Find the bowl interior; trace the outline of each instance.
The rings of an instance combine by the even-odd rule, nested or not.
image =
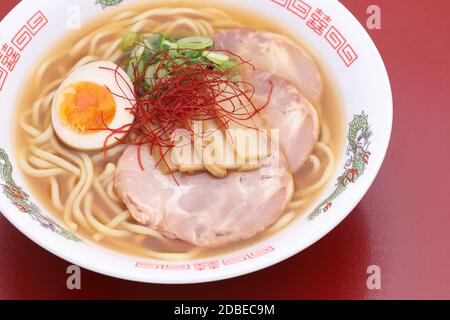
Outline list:
[[[28,195],[27,185],[20,174],[14,154],[12,121],[15,102],[22,92],[27,73],[49,46],[62,37],[67,31],[67,13],[69,9],[83,8],[82,22],[89,21],[101,14],[109,14],[126,6],[147,1],[132,0],[118,1],[119,9],[107,6],[108,1],[92,1],[77,0],[58,1],[21,2],[0,24],[0,41],[19,47],[20,57],[12,71],[0,65],[0,97],[3,115],[0,119],[0,183],[2,187],[0,194],[0,211],[23,233],[41,246],[64,259],[91,270],[116,277],[144,282],[163,283],[186,283],[203,282],[228,278],[262,269],[298,253],[325,235],[347,216],[360,200],[371,185],[382,163],[388,146],[392,123],[392,99],[388,77],[382,60],[375,46],[361,25],[339,2],[326,0],[272,0],[256,1],[220,0],[216,1],[254,15],[259,15],[281,22],[288,32],[303,39],[332,74],[340,91],[344,108],[345,142],[336,171],[322,196],[307,213],[284,229],[254,245],[223,256],[172,263],[150,259],[132,257],[105,249],[72,234],[49,214],[32,194]],[[312,27],[312,22],[320,12],[324,13],[321,19],[327,18],[327,27],[320,33]],[[351,172],[358,165],[362,172]],[[356,159],[352,150],[357,152],[360,158]]]

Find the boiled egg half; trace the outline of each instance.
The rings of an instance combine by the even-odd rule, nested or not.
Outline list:
[[[120,133],[117,130],[133,122],[134,118],[131,112],[135,99],[133,85],[128,75],[114,63],[107,61],[98,61],[83,66],[72,72],[61,85],[55,93],[52,106],[52,125],[57,136],[67,145],[76,149],[88,151],[99,150],[117,143],[118,139],[122,138],[127,134],[122,129]]]

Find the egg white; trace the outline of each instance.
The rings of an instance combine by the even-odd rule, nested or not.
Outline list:
[[[107,61],[98,61],[83,66],[72,72],[61,85],[56,92],[52,104],[52,122],[55,133],[63,143],[75,149],[89,151],[99,150],[103,148],[106,139],[112,132],[108,130],[104,130],[91,133],[81,133],[74,129],[67,126],[62,123],[60,115],[60,105],[64,98],[63,91],[71,85],[80,82],[91,82],[108,88],[113,93],[113,97],[116,104],[116,111],[115,116],[109,127],[113,129],[120,128],[130,123],[134,120],[133,116],[128,109],[133,107],[134,95],[133,85],[128,75],[114,63]],[[119,139],[124,137],[127,133],[116,133],[108,141],[107,146],[109,147],[117,143],[116,137]],[[113,70],[100,69],[100,67],[111,69]],[[119,74],[115,73],[116,67]]]

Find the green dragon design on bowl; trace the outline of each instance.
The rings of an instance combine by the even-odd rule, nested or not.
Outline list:
[[[77,241],[81,241],[76,235],[68,231],[53,220],[42,214],[41,210],[30,200],[30,196],[19,186],[16,183],[13,178],[13,167],[5,150],[0,148],[0,186],[4,194],[7,198],[19,211],[27,214],[34,220],[40,223],[40,225],[60,235],[69,240]]]
[[[369,151],[370,141],[372,134],[368,120],[368,116],[363,112],[359,115],[354,115],[353,119],[350,123],[347,137],[349,146],[346,153],[349,157],[344,167],[344,171],[342,175],[338,177],[336,187],[333,193],[322,202],[319,205],[308,217],[309,220],[313,220],[322,213],[326,212],[331,208],[333,201],[341,195],[347,188],[350,183],[354,183],[364,174],[366,167],[369,163],[371,152]]]
[[[101,4],[102,8],[104,9],[111,6],[119,5],[120,3],[124,1],[125,0],[96,0],[96,3],[94,4]]]

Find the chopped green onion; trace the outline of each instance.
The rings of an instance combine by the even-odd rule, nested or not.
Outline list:
[[[222,65],[224,63],[229,61],[229,56],[222,52],[216,52],[208,50],[204,50],[206,51],[203,51],[202,56],[206,58],[214,63],[218,65]]]
[[[241,69],[238,62],[237,62],[233,60],[229,60],[219,65],[219,69],[223,71],[224,72],[228,72],[232,75],[231,80],[235,82],[239,82],[242,80],[240,76],[238,75]]]
[[[176,58],[180,57],[180,55],[178,51],[176,50],[170,50],[169,49],[168,54],[171,58]]]
[[[134,45],[142,40],[142,36],[139,34],[135,32],[129,32],[122,37],[121,47],[123,51],[127,52],[131,50],[134,46]]]
[[[240,71],[240,67],[239,67],[237,62],[233,60],[229,60],[224,62],[219,65],[221,70],[224,71],[230,71],[236,73],[237,73]],[[234,70],[229,70],[229,69],[233,69]]]
[[[128,76],[129,76],[129,77],[131,80],[133,76],[134,78],[134,69],[132,63],[129,63],[126,71]]]
[[[162,78],[168,74],[168,72],[165,68],[161,67],[156,64],[152,65],[150,65],[147,69],[145,73],[145,80],[147,83],[147,84],[151,85],[151,80],[155,79],[155,75],[158,79]]]
[[[207,62],[205,60],[205,57],[204,59],[201,55],[200,57],[194,58],[189,59],[189,63],[194,64]]]
[[[156,71],[157,68],[156,65],[150,65],[147,69],[145,73],[145,78],[144,80],[146,85],[151,88],[153,85],[152,80],[154,80],[154,78]]]
[[[155,42],[149,39],[145,39],[141,42],[143,42],[143,46],[147,48],[153,49],[153,47],[155,44]]]
[[[158,51],[162,50],[163,42],[167,39],[164,35],[160,34],[153,48],[157,51]]]
[[[138,44],[138,45],[134,47],[130,56],[130,57],[135,58],[139,58],[144,54],[145,48],[142,44]]]
[[[184,59],[180,58],[176,59],[174,59],[173,62],[179,65],[182,65],[187,63],[188,62]]]
[[[172,69],[174,64],[181,66],[185,65],[185,66],[189,65],[189,61],[185,59],[181,58],[174,58],[174,59],[170,61],[166,61],[164,64],[164,65],[167,70],[171,70]]]
[[[180,39],[177,42],[179,50],[180,49],[190,49],[197,50],[206,49],[213,46],[214,43],[212,38],[207,37],[195,36],[193,37],[188,37]]]
[[[155,80],[172,76],[172,70],[177,65],[186,67],[200,63],[205,64],[205,67],[211,70],[218,69],[228,73],[232,81],[239,82],[240,63],[234,60],[226,53],[212,50],[214,43],[213,38],[198,36],[188,37],[177,40],[160,34],[148,33],[141,35],[137,33],[131,32],[122,39],[123,50],[131,51],[130,56],[127,62],[122,66],[129,76],[133,83],[143,78],[143,85],[149,89],[155,84]],[[168,55],[171,59],[166,59]]]
[[[162,49],[168,51],[168,55],[172,58],[176,58],[180,56],[179,52],[177,51],[178,47],[178,45],[174,42],[168,40],[164,40],[162,44]]]
[[[168,72],[165,68],[161,68],[158,70],[157,77],[158,75],[158,79],[160,79],[164,77],[168,74]]]
[[[143,42],[147,47],[152,48],[156,48],[159,44],[158,45],[161,35],[156,33],[149,33],[144,35],[144,39]]]
[[[158,51],[154,48],[155,46],[155,37],[153,40],[149,39],[144,39],[143,41],[143,45],[141,45],[144,49],[143,53],[142,54],[142,61],[145,63],[152,59],[157,60],[159,60],[158,56],[156,56],[156,52],[154,51]]]
[[[184,57],[188,59],[193,59],[198,58],[202,56],[202,52],[201,51],[193,50],[180,50],[179,53]]]
[[[130,79],[133,83],[135,80],[135,76],[136,60],[132,59],[129,64],[127,70],[127,74],[130,78]],[[145,64],[141,61],[137,62],[138,76],[141,76],[144,71]]]

